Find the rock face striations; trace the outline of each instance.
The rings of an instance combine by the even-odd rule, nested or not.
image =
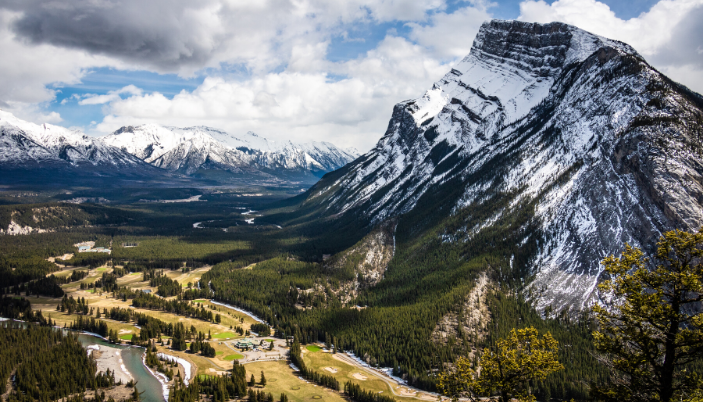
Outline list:
[[[332,216],[357,216],[374,225],[395,216],[413,217],[418,227],[425,227],[453,215],[461,222],[436,234],[446,242],[466,242],[512,217],[521,224],[509,227],[507,236],[517,240],[515,248],[531,256],[517,263],[513,254],[505,256],[524,275],[537,308],[580,309],[597,297],[596,286],[602,273],[601,258],[620,251],[625,242],[650,250],[662,232],[676,228],[693,231],[702,226],[702,96],[674,82],[652,68],[634,49],[623,43],[603,38],[562,23],[540,24],[494,20],[482,26],[468,55],[420,98],[396,104],[386,132],[374,149],[344,168],[326,176],[309,191],[304,205],[317,205]]]

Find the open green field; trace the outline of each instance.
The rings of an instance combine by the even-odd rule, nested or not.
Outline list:
[[[306,346],[306,349],[311,352],[317,352],[321,350],[322,350],[322,348],[316,345],[311,344]]]
[[[224,357],[223,356],[223,360],[228,361],[244,359],[244,356],[240,354],[232,354]]]
[[[121,335],[119,338],[123,340],[127,340],[128,341],[132,339],[133,335],[134,334],[123,334],[125,335]]]
[[[234,333],[230,332],[225,332],[221,333],[212,335],[212,338],[217,339],[219,339],[234,338],[238,336]]]
[[[301,402],[308,402],[317,398],[313,397],[320,396],[320,400],[339,402],[345,401],[341,394],[332,390],[306,382],[298,378],[285,361],[278,361],[274,362],[262,362],[248,363],[243,366],[246,368],[246,377],[248,380],[252,374],[258,382],[262,371],[267,379],[267,386],[259,389],[267,392],[271,392],[277,401],[282,393],[286,394],[290,401]]]
[[[132,248],[113,247],[113,258],[120,260],[138,260],[146,258],[165,260],[182,260],[198,258],[203,258],[215,254],[232,252],[238,250],[246,250],[250,248],[250,243],[246,241],[222,239],[222,241],[212,242],[207,244],[194,242],[178,237],[132,237],[116,238],[117,243],[124,241],[129,242],[138,242],[140,246]]]

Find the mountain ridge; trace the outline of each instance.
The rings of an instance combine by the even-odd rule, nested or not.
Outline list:
[[[357,218],[363,225],[374,225],[396,216],[406,217],[406,230],[428,230],[447,217],[453,217],[458,223],[435,234],[441,241],[457,244],[469,243],[482,232],[507,225],[501,232],[514,243],[507,245],[505,260],[522,282],[527,281],[526,294],[540,308],[579,310],[600,299],[596,286],[602,276],[601,257],[618,253],[625,242],[649,251],[662,232],[676,228],[693,231],[702,226],[702,97],[655,71],[631,46],[595,35],[563,23],[539,24],[494,20],[483,24],[469,54],[420,98],[396,104],[386,132],[374,149],[340,171],[330,173],[308,191],[301,206],[320,209],[324,216]],[[513,259],[519,253],[531,256],[526,262]]]
[[[327,142],[316,142],[296,144],[290,141],[282,142],[272,141],[249,132],[242,136],[236,136],[220,130],[202,126],[181,128],[148,124],[147,125],[123,127],[102,138],[106,143],[122,149],[155,166],[169,170],[192,174],[204,166],[231,171],[235,173],[249,172],[254,175],[259,170],[269,172],[280,170],[298,172],[304,175],[308,172],[315,176],[338,168],[353,160],[356,156]]]
[[[21,120],[10,113],[0,110],[0,164],[5,168],[30,176],[49,167],[72,170],[81,165],[89,166],[97,174],[133,174],[138,176],[162,178],[171,174],[210,178],[222,171],[219,180],[227,181],[230,176],[275,182],[297,182],[312,183],[325,173],[336,169],[355,159],[357,155],[326,142],[316,142],[297,144],[290,142],[274,142],[250,132],[239,138],[223,131],[203,126],[185,128],[165,127],[153,124],[138,126],[125,126],[108,135],[100,137],[87,136],[81,132],[45,123],[40,125]],[[114,172],[97,172],[101,170],[114,170]]]

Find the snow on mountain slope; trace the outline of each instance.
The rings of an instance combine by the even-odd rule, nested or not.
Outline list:
[[[298,172],[306,172],[317,174],[334,170],[352,161],[357,155],[340,149],[329,143],[321,142],[298,144],[272,141],[249,132],[241,136],[235,136],[219,130],[202,126],[185,128],[165,127],[152,124],[122,127],[114,133],[102,138],[105,143],[122,149],[155,166],[175,171],[191,174],[203,168],[227,170],[235,173],[270,174],[283,171]]]
[[[0,164],[21,166],[30,163],[38,164],[56,162],[63,163],[67,162],[72,165],[87,163],[93,165],[109,165],[115,167],[137,167],[145,165],[142,161],[134,156],[119,149],[105,144],[98,139],[62,127],[49,124],[39,125],[22,120],[7,112],[0,110]]]
[[[527,216],[524,224],[514,234],[519,248],[535,247],[527,267],[519,267],[532,281],[527,291],[536,298],[536,307],[583,308],[597,296],[595,289],[603,269],[598,262],[606,255],[619,252],[625,241],[649,251],[662,232],[675,228],[697,230],[702,224],[702,97],[675,83],[653,69],[629,46],[561,23],[541,24],[494,20],[482,25],[469,54],[420,98],[396,104],[387,131],[375,148],[341,171],[326,177],[308,192],[307,204],[319,203],[331,215],[349,214],[366,217],[372,224],[406,213],[419,215],[431,210],[467,217],[467,225],[440,235],[445,241],[468,242],[479,232],[513,216]],[[482,222],[473,222],[473,210],[491,211]]]

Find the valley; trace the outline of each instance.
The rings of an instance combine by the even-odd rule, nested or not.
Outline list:
[[[492,19],[482,24],[469,53],[420,97],[395,104],[387,129],[374,148],[360,157],[327,143],[275,143],[251,133],[237,137],[209,127],[126,126],[105,137],[91,139],[52,125],[37,126],[0,111],[3,179],[0,190],[0,316],[20,321],[4,321],[0,333],[12,345],[27,347],[17,333],[46,340],[46,349],[77,363],[76,376],[58,390],[47,389],[40,380],[11,380],[46,357],[30,355],[0,368],[13,402],[34,391],[35,399],[83,402],[80,390],[93,394],[102,389],[143,391],[136,372],[150,367],[148,401],[188,402],[345,400],[358,402],[431,401],[453,396],[551,401],[613,400],[595,393],[622,376],[603,354],[617,337],[603,334],[618,318],[605,318],[622,307],[618,278],[664,271],[656,260],[693,271],[679,276],[689,283],[673,294],[690,297],[671,312],[690,316],[670,326],[691,336],[678,362],[682,386],[697,399],[702,383],[702,283],[702,96],[660,74],[630,46],[563,23],[536,24]],[[657,305],[637,308],[640,315],[659,310],[669,287],[654,281],[628,287]],[[628,323],[612,326],[631,330],[648,321],[650,330],[662,324],[639,316]],[[97,367],[72,336],[81,331],[80,342],[99,358]],[[518,375],[502,374],[505,355]],[[666,243],[689,248],[685,253],[662,249]],[[628,353],[627,360],[639,353],[615,346],[611,353]],[[58,370],[36,370],[54,382]],[[443,382],[457,375],[471,378],[460,384]],[[688,261],[679,265],[665,257],[673,255]],[[98,334],[97,350],[87,338]],[[106,368],[122,373],[112,379]],[[116,384],[131,377],[139,382]]]
[[[268,223],[243,224],[262,203],[272,203],[271,198],[248,197],[246,207],[233,207],[232,200],[211,202],[206,205],[169,203],[165,204],[145,203],[114,205],[97,212],[89,205],[85,211],[82,205],[62,210],[63,203],[51,207],[27,205],[28,211],[38,218],[40,214],[55,216],[61,210],[63,222],[76,222],[76,217],[89,217],[88,211],[112,220],[110,213],[118,217],[131,216],[130,224],[117,226],[85,225],[56,227],[56,231],[3,237],[5,248],[3,258],[8,257],[14,261],[33,261],[44,278],[69,282],[58,285],[63,293],[61,297],[27,293],[23,290],[5,295],[30,301],[33,311],[40,312],[58,328],[71,328],[78,320],[91,319],[106,323],[106,331],[115,331],[117,344],[90,341],[91,336],[81,338],[86,346],[102,344],[99,355],[110,359],[98,365],[128,376],[135,369],[123,365],[110,349],[122,345],[145,344],[139,337],[142,330],[136,319],[120,319],[109,315],[112,309],[143,315],[173,326],[181,324],[188,330],[204,334],[215,351],[213,357],[187,350],[179,351],[157,341],[173,339],[164,334],[154,338],[156,352],[182,359],[190,366],[178,365],[181,378],[205,378],[229,373],[235,360],[245,365],[248,380],[253,373],[257,379],[263,371],[268,379],[268,386],[257,388],[278,395],[285,392],[292,401],[305,401],[318,394],[328,400],[344,400],[343,395],[301,378],[289,365],[287,336],[280,332],[265,336],[250,335],[251,325],[266,322],[247,310],[247,305],[232,306],[230,299],[212,300],[213,294],[208,288],[213,269],[235,269],[258,279],[258,265],[276,262],[283,251],[294,250],[311,241]],[[405,400],[436,400],[433,395],[413,389],[347,356],[342,349],[333,354],[320,342],[320,348],[304,349],[303,357],[310,369],[334,376],[341,384],[350,381],[384,395],[401,397]],[[154,308],[135,306],[135,294],[143,294],[167,301],[181,300],[190,291],[195,297],[186,301],[191,307],[217,315],[207,318]],[[145,274],[156,274],[162,284],[178,283],[177,296],[159,296],[160,285],[145,278]],[[182,222],[179,236],[164,236],[165,229],[154,224],[166,220]],[[272,349],[264,347],[256,351],[239,348],[236,343],[245,340],[255,343],[274,341]],[[86,310],[60,311],[66,300],[77,300]],[[202,226],[190,224],[192,216],[199,216],[199,212],[209,213]],[[78,246],[92,248],[107,247],[111,253],[79,252]],[[302,294],[298,305],[313,309],[314,299]],[[318,287],[301,283],[316,298]],[[156,395],[161,399],[161,393],[142,396],[148,401]],[[109,396],[127,392],[118,387]],[[106,285],[112,276],[116,275],[114,285]],[[34,254],[50,264],[38,263]],[[18,213],[10,211],[9,216],[20,217]],[[130,215],[137,210],[145,215]],[[84,328],[89,334],[96,331]]]

